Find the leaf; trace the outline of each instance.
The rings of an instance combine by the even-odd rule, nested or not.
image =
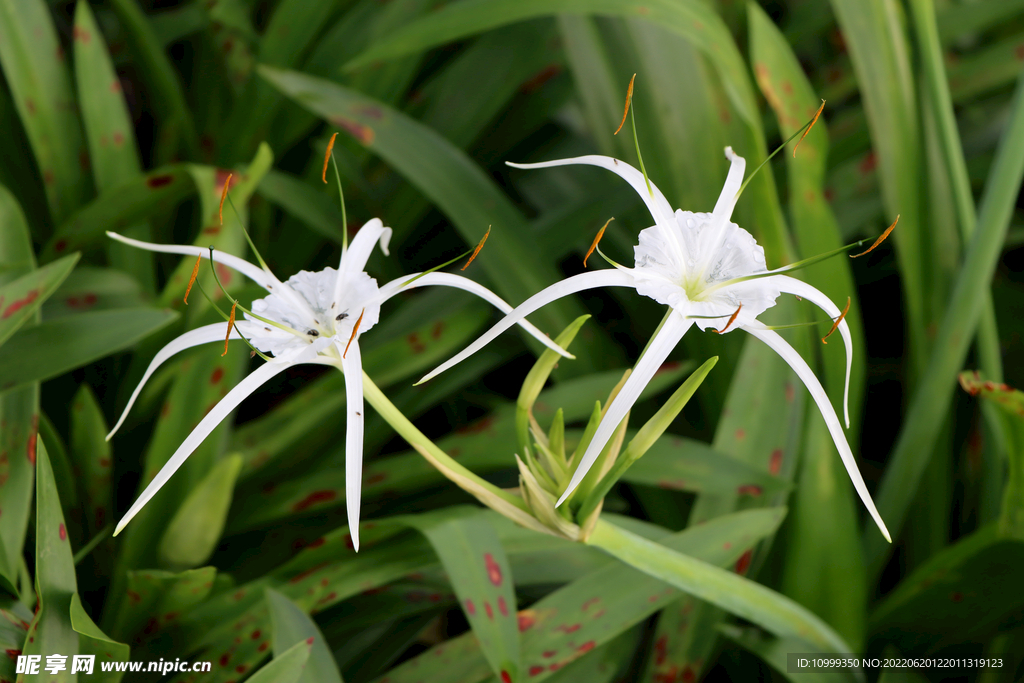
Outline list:
[[[74,58],[75,76],[86,140],[89,148],[89,161],[98,192],[132,180],[141,175],[141,162],[133,124],[122,91],[121,83],[115,71],[101,33],[87,2],[78,2],[75,13],[74,42]],[[152,253],[138,251],[117,242],[108,244],[107,252],[112,266],[132,274],[149,293],[155,290],[155,275]],[[142,223],[125,229],[126,236],[150,242],[152,236],[148,224]]]
[[[937,651],[949,646],[987,641],[993,634],[1018,627],[1024,603],[1024,588],[1015,580],[1017,569],[1024,560],[1024,541],[1000,538],[993,524],[966,537],[932,557],[897,586],[870,615],[869,627],[873,639],[892,644],[905,654],[923,654]]]
[[[32,611],[14,597],[0,597],[0,649],[7,651],[21,651],[27,639],[27,631],[29,627],[29,622],[33,617]],[[16,658],[0,658],[0,677],[8,681],[13,681],[17,679],[16,666]]]
[[[41,253],[41,261],[49,261],[72,250],[90,248],[106,240],[105,231],[109,230],[117,232],[136,224],[142,219],[165,212],[195,192],[195,186],[190,181],[184,165],[173,165],[155,169],[147,174],[120,183],[104,191],[94,200],[69,217],[59,226]]]
[[[23,651],[24,655],[42,655],[44,667],[47,655],[58,654],[72,656],[79,653],[79,637],[72,627],[71,616],[72,598],[78,591],[71,549],[52,470],[45,446],[41,441],[38,445],[36,481],[36,532],[35,581],[38,597],[38,608],[29,628]],[[70,658],[65,669],[52,676],[51,681],[73,681],[77,677],[71,674]]]
[[[242,465],[242,457],[234,453],[215,465],[181,503],[167,527],[160,542],[158,552],[161,563],[174,570],[191,569],[206,562],[213,553],[220,539],[229,507],[231,503],[235,482]]]
[[[78,475],[79,487],[83,499],[82,504],[85,516],[85,526],[89,538],[99,533],[113,518],[112,461],[111,448],[105,437],[108,431],[108,426],[93,392],[87,383],[83,382],[71,403],[69,448],[71,461]]]
[[[466,243],[475,244],[487,227],[491,225],[490,248],[481,251],[478,260],[500,294],[517,304],[561,277],[553,264],[538,260],[523,237],[528,229],[525,219],[483,171],[460,150],[433,131],[398,111],[337,84],[304,75],[263,66],[259,71],[262,76],[290,97],[336,126],[345,129],[414,184],[446,213]],[[543,328],[563,329],[578,314],[579,305],[562,302],[534,315]]]
[[[313,644],[307,640],[296,644],[278,656],[248,679],[248,683],[298,683],[312,652]]]
[[[123,675],[124,671],[104,671],[102,664],[109,662],[128,662],[130,655],[130,648],[125,644],[114,641],[104,634],[89,616],[82,604],[79,594],[74,593],[71,601],[70,618],[72,627],[79,635],[79,651],[85,654],[93,654],[96,659],[92,673],[96,678],[90,680],[97,680],[107,683],[119,683]]]
[[[718,626],[720,632],[728,639],[756,655],[788,680],[794,683],[851,683],[860,679],[856,674],[848,669],[841,669],[826,672],[806,671],[790,672],[788,664],[789,653],[811,652],[812,650],[805,641],[768,636],[758,629],[744,628],[726,624]]]
[[[60,317],[77,315],[85,311],[92,311],[144,307],[149,303],[143,295],[138,281],[127,273],[116,270],[86,266],[80,266],[74,269],[57,290],[42,306],[42,316],[44,320],[50,321]]]
[[[41,323],[21,330],[8,341],[0,358],[0,390],[7,390],[33,382],[52,378],[126,348],[173,321],[178,316],[172,311],[143,308],[91,312]]]
[[[339,670],[326,640],[314,621],[286,597],[277,591],[267,588],[266,598],[270,611],[273,628],[273,650],[276,656],[282,656],[290,647],[303,642],[312,646],[308,661],[299,679],[300,683],[343,683]]]
[[[601,548],[626,563],[704,600],[744,618],[781,637],[794,637],[806,640],[825,652],[847,652],[849,647],[831,628],[798,604],[759,584],[689,556],[673,552],[600,519],[587,543]]]
[[[525,674],[520,658],[519,632],[515,615],[517,611],[514,581],[504,550],[492,527],[480,513],[440,520],[424,515],[409,517],[409,522],[426,536],[447,572],[449,581],[458,598],[463,611],[492,670],[504,681],[522,680]]]
[[[41,268],[34,270],[12,282],[0,286],[0,345],[7,341],[18,329],[35,316],[43,302],[52,295],[76,265],[80,255],[76,253]]]
[[[46,192],[52,219],[59,223],[83,203],[89,191],[88,179],[83,171],[81,160],[86,153],[76,112],[77,107],[69,73],[45,0],[1,0],[0,5],[0,63],[33,152]]]
[[[204,567],[175,574],[160,570],[129,571],[126,580],[125,596],[129,599],[119,602],[119,611],[106,617],[109,624],[106,629],[115,638],[139,644],[158,635],[162,630],[176,626],[180,617],[190,609],[203,602],[211,592],[216,575],[215,567]]]
[[[337,205],[324,192],[315,190],[309,184],[282,171],[270,170],[259,186],[258,191],[259,195],[282,208],[321,236],[341,245],[344,241],[341,229]]]

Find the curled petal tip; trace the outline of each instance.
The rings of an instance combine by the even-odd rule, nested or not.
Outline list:
[[[124,528],[129,520],[122,519],[121,522],[119,522],[112,535],[112,537],[116,537]]]
[[[736,155],[731,146],[726,146],[724,152],[727,159],[731,160],[736,157]]]

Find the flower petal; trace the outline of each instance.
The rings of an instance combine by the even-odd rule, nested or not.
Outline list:
[[[113,535],[118,534],[139,511],[145,506],[203,441],[244,399],[273,377],[292,365],[290,362],[280,362],[276,360],[264,364],[245,378],[237,385],[217,404],[207,414],[179,446],[174,453],[119,522]]]
[[[344,281],[348,278],[363,271],[375,245],[379,242],[382,251],[385,255],[389,255],[388,246],[392,233],[391,228],[384,227],[380,218],[373,218],[362,226],[356,234],[347,249],[343,251],[339,265],[338,285],[335,291],[335,301],[340,295],[340,289]]]
[[[674,226],[674,214],[670,204],[658,188],[651,182],[649,191],[647,183],[642,172],[623,161],[600,155],[587,155],[579,157],[537,163],[525,164],[506,162],[511,167],[527,169],[554,167],[566,165],[589,165],[602,167],[615,173],[627,181],[640,196],[647,206],[655,222],[667,226]]]
[[[782,292],[789,293],[807,300],[816,305],[832,318],[836,319],[840,317],[841,311],[824,293],[798,279],[782,275],[771,278],[777,288]],[[845,319],[839,322],[838,329],[844,341],[846,353],[846,370],[844,396],[844,414],[846,429],[850,428],[849,405],[849,393],[853,353],[851,332]]]
[[[173,340],[161,349],[152,360],[139,383],[133,392],[118,421],[106,436],[107,441],[118,431],[145,384],[155,371],[172,356],[186,349],[206,343],[223,341],[226,333],[226,322],[207,325],[185,333]],[[232,329],[231,338],[236,339],[241,338],[237,330]]]
[[[359,551],[359,529],[362,471],[364,418],[363,413],[363,376],[360,350],[358,342],[354,340],[341,362],[345,378],[347,423],[346,429],[346,501],[350,536],[352,538],[354,550]]]
[[[235,270],[249,278],[259,285],[270,291],[269,285],[275,284],[276,279],[261,268],[239,257],[231,255],[219,250],[215,250],[213,260]],[[186,245],[171,245],[146,242],[126,237],[107,230],[107,235],[111,238],[134,247],[154,252],[198,256],[205,258],[210,258],[210,252],[208,248]]]
[[[664,324],[636,364],[632,372],[607,409],[584,455],[572,476],[568,485],[556,503],[557,508],[575,489],[583,479],[644,389],[689,328],[694,322],[673,312],[666,320]]]
[[[738,198],[738,192],[742,186],[745,169],[745,159],[735,154],[731,147],[725,147],[725,155],[731,163],[727,178],[713,211],[714,215],[725,221],[729,221]]]
[[[483,347],[493,339],[529,314],[546,304],[573,293],[604,286],[613,286],[634,287],[633,278],[628,269],[616,269],[583,273],[565,279],[546,288],[525,301],[465,349],[420,379],[418,384],[426,381],[464,360]]]
[[[742,327],[766,344],[782,357],[798,375],[810,393],[824,419],[842,460],[857,492],[869,513],[887,540],[891,542],[891,538],[874,504],[860,473],[838,418],[825,392],[817,378],[804,360],[778,333],[750,324]]]
[[[512,311],[513,307],[492,291],[468,278],[450,273],[436,272],[423,275],[414,274],[394,280],[380,289],[381,302],[386,300],[404,289],[412,289],[423,286],[446,286],[461,289],[472,293],[490,303],[498,309],[507,314]],[[574,358],[574,356],[559,346],[555,342],[533,325],[525,320],[520,320],[519,324],[532,336],[550,349],[567,358]],[[413,282],[404,284],[415,277]]]

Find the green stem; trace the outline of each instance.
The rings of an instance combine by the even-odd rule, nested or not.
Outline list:
[[[495,496],[524,511],[529,511],[524,501],[520,498],[499,488],[483,479],[454,460],[438,447],[417,428],[384,394],[364,371],[363,376],[364,399],[411,445],[420,447],[429,452],[434,458],[459,475],[469,479]]]

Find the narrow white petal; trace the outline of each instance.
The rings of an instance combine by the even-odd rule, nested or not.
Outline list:
[[[731,147],[725,147],[725,154],[731,163],[727,178],[713,211],[714,215],[728,222],[738,199],[738,193],[742,185],[745,168],[745,159],[735,154]]]
[[[139,383],[133,392],[118,421],[106,436],[107,441],[117,432],[147,381],[158,368],[172,356],[186,349],[203,344],[218,341],[222,342],[225,338],[227,322],[221,322],[208,325],[187,332],[173,340],[160,350],[152,360]],[[241,339],[239,333],[233,327],[231,339]]]
[[[512,311],[513,307],[492,291],[470,279],[455,274],[439,272],[433,272],[419,277],[415,274],[395,280],[381,288],[380,292],[382,301],[396,294],[403,289],[412,289],[424,286],[446,286],[461,289],[472,293],[488,302],[506,314]],[[567,358],[574,358],[574,356],[559,346],[550,338],[529,322],[524,319],[517,323],[532,336],[550,349]],[[417,278],[407,286],[403,283],[413,278]]]
[[[887,540],[891,542],[891,538],[874,504],[860,473],[838,418],[825,392],[817,378],[802,357],[776,332],[753,325],[744,325],[744,329],[765,343],[783,358],[798,375],[810,393],[824,419],[842,460],[857,492],[869,513]]]
[[[354,549],[359,551],[359,530],[362,472],[364,419],[363,414],[363,377],[360,351],[358,341],[353,341],[342,361],[346,390],[346,409],[347,413],[346,434],[346,501],[349,527]]]
[[[199,423],[181,444],[120,521],[115,530],[114,535],[118,534],[130,521],[152,498],[202,442],[240,402],[277,374],[291,366],[289,362],[279,362],[275,360],[264,364],[245,378],[228,393]]]
[[[214,263],[220,263],[233,269],[249,278],[259,285],[269,290],[268,285],[275,284],[275,278],[258,266],[236,256],[231,255],[219,250],[214,250]],[[206,259],[210,259],[210,250],[206,248],[187,245],[170,245],[145,242],[126,237],[107,230],[108,236],[125,244],[142,249],[155,252],[197,256],[201,256]]]
[[[569,484],[556,503],[556,507],[562,504],[581,482],[629,411],[638,399],[643,390],[693,323],[694,322],[673,312],[668,318],[638,362],[630,375],[607,409],[584,455],[572,476]]]
[[[780,291],[792,294],[807,300],[816,305],[832,318],[836,320],[841,314],[840,309],[822,292],[798,279],[782,275],[771,278]],[[844,395],[844,414],[846,429],[850,428],[849,405],[849,391],[850,387],[853,349],[851,332],[845,319],[839,323],[837,328],[843,338],[846,354],[846,369]]]
[[[674,213],[670,204],[658,188],[651,182],[649,191],[643,173],[625,162],[610,157],[599,155],[588,155],[579,157],[529,164],[505,163],[512,167],[526,169],[546,168],[567,165],[589,165],[601,167],[614,172],[628,182],[644,201],[656,223],[669,227],[675,226]]]
[[[360,228],[346,250],[343,251],[339,265],[339,279],[343,280],[346,275],[350,276],[363,271],[375,245],[379,242],[382,251],[385,255],[389,255],[388,246],[392,233],[391,228],[384,227],[380,218],[373,218]]]
[[[424,382],[443,372],[466,359],[513,325],[544,305],[571,294],[602,286],[613,286],[634,287],[633,279],[628,271],[615,269],[583,273],[565,279],[548,287],[525,301],[464,350],[423,377],[417,384]]]

